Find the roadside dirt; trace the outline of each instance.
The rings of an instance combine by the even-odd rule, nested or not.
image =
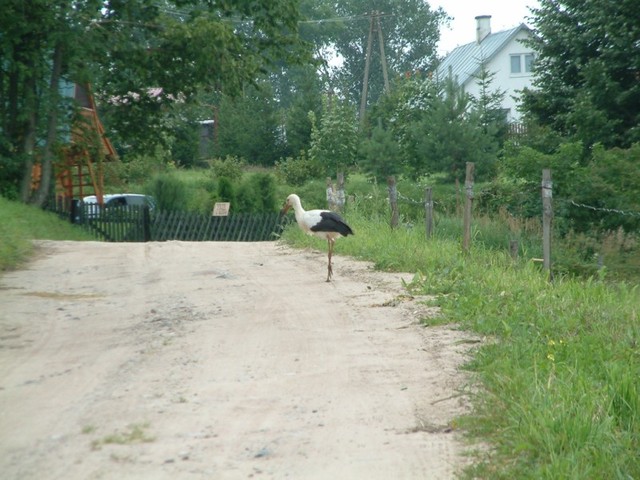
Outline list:
[[[293,250],[276,243],[201,243],[175,242],[136,244],[40,241],[37,258],[24,269],[0,276],[0,470],[2,479],[282,479],[452,479],[464,464],[465,445],[451,422],[468,407],[463,392],[466,380],[460,369],[474,343],[468,334],[448,327],[420,327],[419,318],[435,313],[402,290],[401,279],[411,275],[374,272],[369,264],[338,256],[334,257],[334,283],[326,284],[326,252]]]

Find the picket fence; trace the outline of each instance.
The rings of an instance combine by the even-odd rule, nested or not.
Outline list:
[[[97,213],[82,208],[82,204],[77,202],[52,201],[47,204],[46,208],[89,232],[99,240],[113,242],[135,242],[176,240],[185,241],[267,241],[277,239],[288,222],[287,217],[281,217],[277,212],[263,213],[239,213],[226,216],[213,216],[188,212],[151,210],[145,206],[116,206],[107,208]]]

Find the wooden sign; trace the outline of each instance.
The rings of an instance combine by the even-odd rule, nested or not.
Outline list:
[[[228,216],[229,214],[230,206],[230,202],[217,202],[214,206],[212,214],[212,216]]]

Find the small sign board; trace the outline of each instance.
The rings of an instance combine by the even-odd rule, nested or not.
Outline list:
[[[213,209],[212,214],[212,216],[228,216],[230,208],[230,202],[216,202]]]

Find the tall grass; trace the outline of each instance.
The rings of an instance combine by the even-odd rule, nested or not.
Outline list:
[[[355,208],[345,214],[357,236],[339,240],[336,252],[372,261],[378,269],[408,271],[415,274],[410,291],[433,296],[431,303],[439,306],[442,314],[438,319],[426,319],[426,323],[447,322],[475,332],[487,339],[466,367],[477,381],[473,396],[473,412],[457,422],[473,441],[481,441],[491,447],[476,454],[474,464],[461,475],[466,478],[533,479],[640,479],[640,327],[638,323],[640,292],[639,287],[624,283],[605,283],[596,277],[584,280],[564,276],[550,283],[538,264],[524,258],[516,262],[504,251],[500,251],[477,241],[469,254],[463,254],[459,241],[438,235],[427,241],[421,228],[402,226],[392,231],[385,217],[363,215]],[[305,236],[292,224],[282,235],[286,242],[299,246],[326,248],[322,241]]]
[[[10,201],[0,196],[0,271],[16,267],[28,257],[33,251],[32,239],[71,240],[89,240],[93,239],[90,235],[80,229],[75,227],[66,221],[61,220],[53,213],[45,212],[38,208]]]

